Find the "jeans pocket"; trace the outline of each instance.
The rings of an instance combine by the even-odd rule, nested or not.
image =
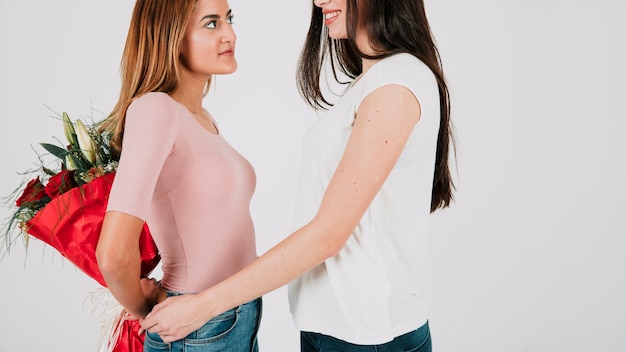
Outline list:
[[[164,342],[157,333],[152,333],[146,331],[144,341],[144,352],[153,352],[170,351],[170,344]]]
[[[261,304],[261,300],[258,299],[233,309],[214,318],[197,331],[188,336],[183,341],[184,352],[221,352],[225,351],[234,352],[249,352],[258,351],[257,340],[256,338],[260,316]]]
[[[200,328],[185,338],[185,344],[191,344],[189,345],[209,343],[217,341],[224,338],[236,327],[238,319],[238,315],[235,309],[232,309],[213,318]]]

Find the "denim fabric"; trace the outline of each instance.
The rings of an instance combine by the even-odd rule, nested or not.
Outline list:
[[[144,352],[214,352],[218,351],[229,352],[258,352],[257,335],[262,313],[262,298],[254,300],[216,316],[199,329],[193,332],[183,339],[170,343],[164,343],[158,334],[146,332],[144,343]]]
[[[379,345],[355,345],[333,337],[317,333],[305,332],[301,332],[301,352],[432,352],[432,347],[428,322],[416,330],[400,336],[387,343]]]

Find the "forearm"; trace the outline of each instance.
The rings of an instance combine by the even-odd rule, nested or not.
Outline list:
[[[334,256],[344,243],[347,236],[336,236],[314,226],[307,225],[291,235],[261,256],[253,263],[236,274],[207,290],[200,293],[203,307],[209,307],[207,311],[202,312],[207,320],[222,312],[247,302],[285,285],[330,257]]]
[[[137,317],[144,317],[149,313],[151,306],[145,296],[141,288],[140,281],[140,258],[138,254],[137,256],[128,257],[124,262],[120,262],[118,266],[109,267],[101,270],[106,283],[111,293],[120,304],[124,307],[126,311]]]
[[[344,154],[325,192],[318,211],[312,221],[289,236],[251,264],[229,278],[198,294],[170,298],[159,304],[142,324],[145,329],[158,333],[167,343],[179,339],[221,313],[265,294],[290,282],[327,259],[339,253],[378,193],[397,161],[415,124],[419,118],[419,105],[412,93],[402,87],[391,86],[379,89],[362,103]],[[394,101],[395,96],[402,96],[401,104],[386,104],[387,100]],[[407,100],[413,108],[407,108]],[[376,104],[382,100],[385,104]]]
[[[109,289],[113,295],[124,308],[133,315],[144,317],[149,311],[150,307],[144,295],[140,285],[141,273],[141,257],[138,242],[143,225],[143,220],[129,215],[117,212],[108,212],[105,216],[101,233],[96,252],[99,268]]]
[[[286,284],[339,252],[380,190],[400,156],[412,131],[420,116],[420,110],[418,102],[409,90],[400,86],[388,86],[369,95],[361,105],[351,134],[341,160],[326,190],[318,211],[313,221],[303,227],[274,247],[248,267],[212,288],[202,293],[203,306],[218,310],[206,312],[209,317],[255,298]]]

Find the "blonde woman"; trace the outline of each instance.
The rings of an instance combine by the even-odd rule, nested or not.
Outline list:
[[[255,233],[249,210],[249,204],[255,188],[255,173],[249,162],[230,146],[221,134],[213,117],[203,106],[202,101],[210,85],[212,75],[233,73],[237,67],[235,52],[236,36],[232,27],[233,13],[226,0],[137,0],[135,7],[121,64],[122,82],[120,98],[114,110],[102,127],[113,134],[112,143],[121,154],[97,250],[98,263],[108,287],[129,314],[138,319],[145,317],[156,303],[168,296],[181,296],[204,291],[252,263],[256,258]],[[195,351],[256,351],[258,330],[261,316],[261,300],[258,296],[234,306],[200,325],[174,341],[163,342],[164,334],[146,333],[144,351],[179,351],[191,349]],[[144,222],[148,223],[161,257],[163,277],[159,284],[140,277],[138,238]]]

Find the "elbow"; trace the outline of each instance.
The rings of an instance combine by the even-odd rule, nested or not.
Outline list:
[[[325,259],[327,259],[335,256],[338,255],[343,248],[345,244],[346,241],[340,241],[335,238],[332,238],[327,241],[324,252]]]
[[[343,221],[337,221],[332,218],[317,215],[314,219],[303,228],[304,232],[309,234],[311,239],[310,245],[314,247],[317,254],[317,259],[326,260],[339,254],[352,234],[356,225]]]
[[[113,262],[105,252],[99,248],[97,248],[96,251],[96,258],[98,266],[99,269],[102,275],[106,277],[107,276],[113,271]]]
[[[107,212],[105,216],[97,246],[96,247],[95,254],[99,269],[106,282],[109,279],[115,280],[135,271],[139,267],[140,257],[138,242],[142,226],[143,226],[143,220],[133,217],[123,213],[113,212]]]
[[[106,278],[116,274],[122,271],[126,265],[121,259],[122,258],[117,257],[112,253],[110,253],[99,246],[96,249],[96,258],[99,269],[102,275]]]
[[[348,239],[352,235],[352,231],[348,230],[340,230],[328,228],[324,231],[321,232],[325,235],[318,237],[320,240],[318,248],[322,249],[321,250],[321,255],[324,260],[335,256],[339,254],[344,247]]]
[[[309,232],[314,238],[313,242],[318,250],[318,254],[325,260],[336,256],[341,252],[352,235],[358,223],[358,219],[353,221],[346,217],[342,216],[337,216],[337,212],[321,211],[305,226],[305,232]]]

